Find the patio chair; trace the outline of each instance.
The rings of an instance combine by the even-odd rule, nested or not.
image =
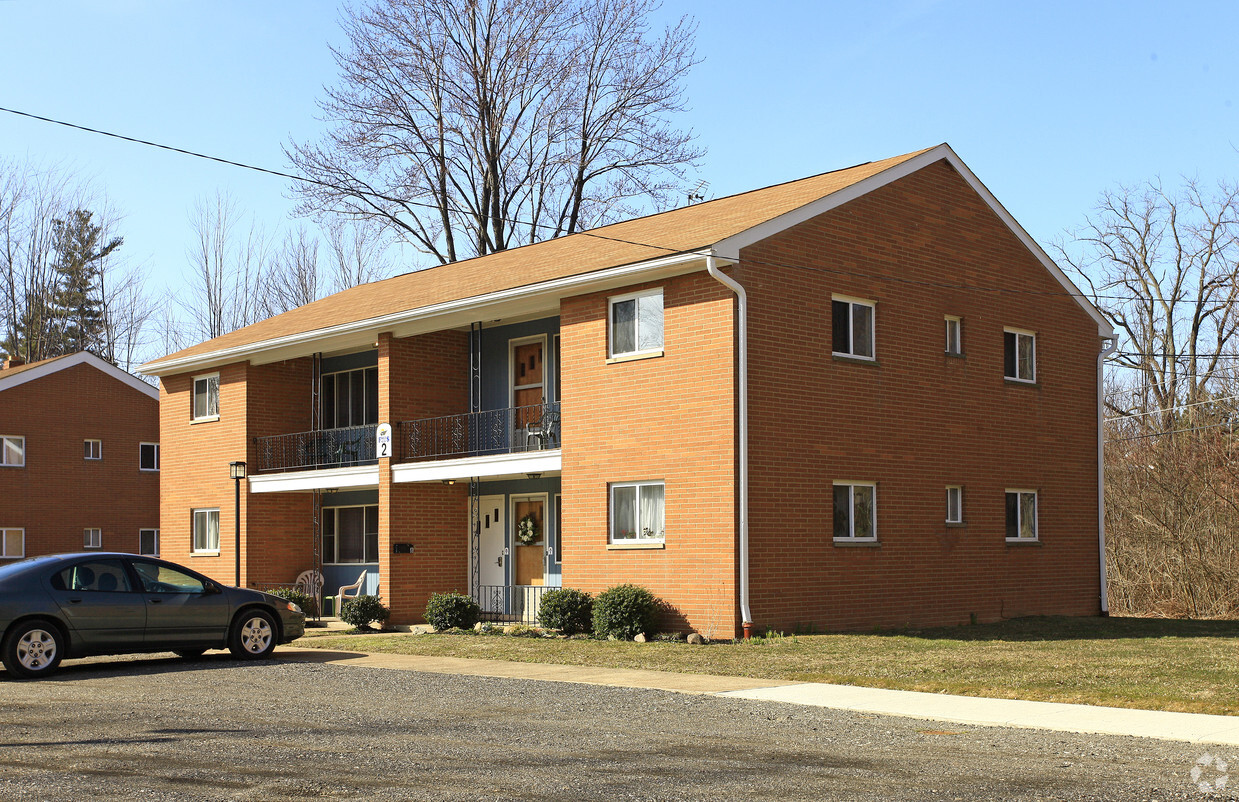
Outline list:
[[[341,586],[338,590],[337,595],[333,597],[333,611],[335,616],[339,616],[346,601],[362,595],[362,589],[364,585],[366,577],[366,571],[363,570],[359,576],[356,582],[351,585]]]
[[[295,584],[301,587],[306,595],[313,599],[316,606],[313,615],[318,616],[321,609],[322,591],[324,584],[324,577],[319,571],[311,569],[304,571],[296,577]]]

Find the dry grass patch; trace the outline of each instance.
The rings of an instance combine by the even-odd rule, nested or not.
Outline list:
[[[609,641],[520,638],[466,634],[409,635],[401,634],[318,635],[297,641],[296,645],[345,650],[623,668],[832,683],[956,694],[1234,715],[1239,714],[1239,622],[1117,618],[1031,618],[977,626],[854,634],[776,636],[698,646],[666,642],[637,643]]]

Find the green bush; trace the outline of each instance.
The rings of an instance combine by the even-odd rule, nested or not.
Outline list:
[[[630,640],[639,634],[652,631],[659,601],[646,588],[630,584],[621,584],[607,589],[598,595],[593,604],[593,629],[596,636]]]
[[[589,593],[571,587],[545,591],[539,604],[538,616],[542,626],[561,631],[564,635],[570,635],[591,630],[593,601]]]
[[[453,628],[470,629],[478,622],[481,612],[479,604],[470,597],[456,593],[435,593],[430,596],[424,612],[426,621],[437,630],[444,630]]]
[[[271,595],[279,597],[298,605],[308,618],[316,615],[316,600],[304,592],[300,586],[293,586],[273,589],[267,592]]]
[[[373,621],[385,622],[390,614],[390,610],[382,605],[378,596],[370,595],[360,595],[346,601],[343,605],[340,615],[341,620],[359,629],[366,629]]]

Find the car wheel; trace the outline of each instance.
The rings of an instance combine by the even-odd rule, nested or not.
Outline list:
[[[276,646],[277,632],[273,616],[266,611],[255,609],[245,611],[236,619],[230,632],[228,647],[234,658],[259,659],[269,657]]]
[[[24,678],[41,678],[53,672],[63,657],[65,642],[59,630],[53,625],[45,621],[33,620],[16,625],[10,632],[3,646],[3,661],[9,672],[16,676]]]
[[[206,649],[198,648],[194,648],[192,649],[182,649],[174,650],[175,654],[185,660],[193,660],[202,656]]]

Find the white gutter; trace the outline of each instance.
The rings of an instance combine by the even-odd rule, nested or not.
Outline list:
[[[747,351],[747,293],[742,285],[719,271],[715,254],[711,252],[706,255],[706,264],[709,275],[737,294],[738,306],[738,392],[739,508],[739,593],[743,627],[745,637],[749,637],[753,621],[750,608],[749,589],[749,498],[748,421]]]
[[[1100,595],[1102,615],[1109,615],[1104,515],[1105,511],[1104,482],[1104,402],[1103,369],[1105,358],[1116,350],[1117,338],[1104,338],[1102,342],[1109,342],[1098,355],[1097,370],[1097,412],[1098,422],[1097,445],[1098,469],[1098,534],[1100,573]]]

